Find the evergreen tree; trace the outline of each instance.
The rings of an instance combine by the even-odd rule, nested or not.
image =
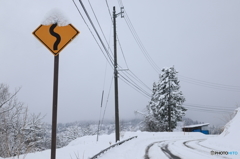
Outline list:
[[[159,78],[159,82],[157,84],[153,82],[153,92],[151,100],[147,106],[147,113],[145,117],[145,122],[146,130],[149,131],[172,131],[176,126],[178,121],[182,121],[182,117],[184,116],[187,109],[182,106],[183,102],[184,104],[185,99],[180,89],[179,81],[177,77],[177,73],[179,73],[173,68],[175,67],[172,67],[168,68],[163,68]],[[171,126],[169,129],[169,117],[168,113],[170,107],[171,121]]]

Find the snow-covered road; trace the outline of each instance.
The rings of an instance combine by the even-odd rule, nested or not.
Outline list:
[[[144,159],[155,159],[160,158],[181,159],[203,158],[211,159],[222,158],[228,158],[230,157],[222,156],[211,155],[211,151],[220,151],[222,150],[218,150],[201,145],[200,143],[206,139],[187,140],[183,140],[179,139],[181,140],[172,140],[155,142],[151,144],[147,147]]]
[[[218,158],[223,159],[235,159],[240,158],[240,154],[230,155],[211,155],[211,151],[231,151],[240,152],[240,148],[237,146],[232,147],[228,147],[229,143],[225,142],[224,146],[219,145],[218,140],[218,136],[209,135],[205,135],[201,133],[197,133],[195,132],[191,133],[175,132],[155,132],[157,133],[149,132],[142,132],[128,132],[122,133],[121,140],[122,141],[129,138],[135,136],[139,136],[131,140],[113,148],[98,157],[98,159],[160,159],[166,159],[170,158],[175,159],[214,159]],[[87,159],[94,156],[99,152],[113,144],[115,139],[115,133],[110,135],[101,135],[98,142],[96,142],[96,135],[92,136],[85,136],[77,139],[71,142],[68,146],[56,150],[56,159],[74,159],[76,158]],[[50,157],[50,150],[45,150],[47,151],[38,152],[20,156],[20,159],[41,159]]]
[[[138,138],[132,140],[120,146],[108,151],[99,158],[102,159],[108,159],[112,158],[119,159],[165,159],[206,159],[226,159],[239,158],[239,155],[215,155],[211,154],[211,151],[215,151],[219,152],[224,151],[229,151],[229,149],[219,148],[217,149],[202,143],[209,138],[214,138],[215,136],[200,134],[202,133],[173,133],[175,132],[169,133],[149,133],[145,134],[143,133],[139,134]]]
[[[182,132],[140,132],[142,131],[134,132],[121,132],[121,141],[128,139],[134,136],[138,136],[137,137],[111,149],[106,152],[97,158],[102,159],[169,159],[167,158],[176,159],[214,159],[218,158],[223,159],[240,159],[240,140],[239,131],[240,115],[238,112],[235,117],[226,125],[224,131],[219,135],[207,135],[197,132],[190,132],[186,133]],[[76,158],[87,159],[92,157],[101,151],[105,149],[115,143],[115,134],[111,134],[109,135],[103,135],[99,136],[99,140],[96,142],[96,135],[90,136],[86,136],[78,138],[70,143],[65,147],[56,150],[56,159],[72,159]],[[19,156],[19,159],[41,159],[50,157],[50,150],[45,150],[45,151],[27,154]],[[212,154],[213,151],[216,154]]]

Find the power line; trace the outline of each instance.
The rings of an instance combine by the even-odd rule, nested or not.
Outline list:
[[[123,51],[122,46],[118,37],[118,34],[117,36],[117,40],[122,54],[126,65],[128,69],[129,69],[125,56]]]
[[[112,60],[110,59],[110,62],[109,59],[106,56],[101,47],[100,47],[100,44],[98,42],[93,33],[91,30],[88,24],[87,23],[84,18],[83,15],[81,13],[78,7],[76,4],[74,0],[72,0],[77,10],[77,9],[85,24],[85,23],[92,36],[93,36],[94,39],[107,61],[110,64],[110,66],[114,67],[112,65],[113,65],[113,63]],[[112,63],[112,65],[111,64]]]
[[[124,54],[120,40],[118,36],[118,33],[117,36],[117,40],[122,54],[126,65],[127,67],[128,68],[129,68]],[[112,17],[108,3],[108,2],[109,1],[105,0],[107,7],[110,18],[112,23],[113,23]]]
[[[97,30],[90,17],[84,5],[81,0],[79,0],[80,3],[87,17],[95,32],[98,38],[104,49],[107,54],[107,55],[110,60],[110,61],[112,64],[113,66],[113,59],[111,55],[109,53],[100,36]]]
[[[151,96],[150,93],[149,93],[142,88],[138,86],[138,84],[132,79],[124,72],[122,73],[126,76],[121,75],[123,74],[118,74],[121,76],[127,80],[128,80],[129,83],[133,85],[146,94],[149,94],[147,95]]]
[[[113,78],[113,75],[111,80],[109,89],[107,98],[104,110],[101,123],[100,125],[104,124],[103,123],[103,122],[105,115],[106,110],[108,103],[109,98],[111,90]]]
[[[124,18],[130,31],[132,34],[135,40],[143,54],[149,63],[158,74],[160,71],[159,67],[158,67],[149,54],[142,43],[135,29],[134,28],[134,27],[131,22],[130,18],[128,16],[126,9],[124,9],[125,17],[127,18]],[[122,7],[124,6],[121,0],[118,0],[119,6]]]
[[[111,53],[113,54],[111,49],[110,48],[109,43],[108,43],[104,33],[100,24],[96,15],[92,6],[90,2],[90,0],[88,0],[90,7],[92,11],[97,22],[102,34],[104,37],[105,41],[108,45],[108,49],[109,48]]]
[[[235,88],[240,89],[240,86],[227,85],[223,84],[216,83],[205,81],[192,78],[180,75],[179,74],[180,78],[190,79],[188,80],[197,81],[203,83],[215,85],[222,87],[224,87]]]
[[[237,86],[232,86],[228,85],[220,84],[209,82],[199,80],[191,78],[187,78],[183,76],[178,75],[181,76],[178,78],[181,78],[181,81],[196,85],[209,88],[221,90],[226,91],[240,92],[240,88]]]
[[[214,113],[214,114],[219,113],[230,113],[233,111],[222,111],[210,110],[202,109],[198,109],[189,107],[185,107],[190,111],[194,111],[201,112]]]
[[[131,71],[130,70],[131,74],[127,71],[123,73],[121,73],[121,75],[122,78],[121,79],[127,84],[134,89],[139,92],[140,90],[142,95],[143,93],[146,97],[146,93],[147,93],[148,98],[150,94],[146,91],[142,88],[133,80],[134,79],[138,81],[138,82],[144,86],[148,89],[151,90],[147,85],[143,82]],[[126,65],[128,69],[129,69],[124,53],[123,49],[122,48],[122,44],[121,46],[120,40],[117,34],[117,38],[120,48],[122,54]],[[113,22],[112,17],[108,3],[108,1],[106,0],[106,4],[108,11],[111,21],[112,22]],[[119,65],[118,63],[118,67],[121,68],[123,68]],[[132,80],[131,78],[132,78],[134,78]],[[145,91],[143,92],[142,92],[143,90]],[[127,74],[129,75],[126,75]]]
[[[123,7],[123,4],[121,0],[118,0],[119,6],[122,7]]]
[[[128,73],[123,73],[125,75],[121,75],[124,80],[125,84],[126,82],[136,90],[137,90],[142,92],[148,96],[149,96],[149,92],[148,94],[147,91],[146,91],[134,81],[134,79],[138,81],[140,82],[138,83],[140,83],[146,87],[147,87],[146,84],[144,84],[134,73],[134,77],[133,75],[131,75],[127,72]],[[94,28],[95,32],[98,36],[100,41],[101,41],[101,42],[103,46],[103,42],[102,42],[97,30],[96,29],[92,21],[91,20],[90,16],[88,14],[86,9],[81,1],[79,1],[81,4],[90,22],[91,23],[93,28]],[[89,3],[93,12],[93,14],[94,14],[100,28],[102,27],[101,26],[96,15],[92,6],[91,5],[90,0]],[[125,56],[124,55],[122,47],[119,38],[118,40],[121,50],[121,51],[123,55],[124,59],[127,66],[128,67]],[[111,19],[111,15],[107,0],[106,1],[107,6],[109,10],[109,13]],[[106,39],[106,37],[105,40],[109,47],[110,48],[109,44]],[[103,32],[101,28],[102,34],[104,35],[104,38],[105,36]],[[119,68],[123,68],[119,65],[118,64]],[[108,53],[105,47],[104,47],[106,52]],[[130,75],[128,76],[127,74],[128,74]],[[133,79],[131,78],[132,77],[133,77]],[[130,76],[131,76],[130,78],[129,76]]]
[[[227,109],[217,108],[212,108],[200,107],[194,106],[183,104],[183,106],[185,106],[187,108],[197,110],[208,111],[223,112],[233,112],[234,110]]]
[[[216,109],[220,108],[221,110],[221,108],[226,109],[224,108],[231,109],[235,109],[235,107],[226,107],[222,106],[210,105],[194,104],[190,103],[183,103],[186,105],[200,107],[211,108],[215,109],[213,108],[218,108]]]
[[[105,0],[109,14],[112,22],[113,22],[113,21],[110,9],[108,3],[108,2],[109,1]]]
[[[161,71],[161,70],[151,57],[149,53],[147,51],[140,39],[127,13],[126,8],[125,11],[125,20],[129,29],[133,36],[141,51],[147,60],[148,62],[157,73],[160,73]],[[201,80],[195,79],[188,77],[180,75],[179,75],[181,79],[185,82],[192,84],[194,84],[200,86],[216,89],[227,91],[232,91],[239,92],[240,90],[240,86],[234,86],[222,84],[215,83]],[[123,5],[122,0],[118,0],[119,6],[122,7]]]
[[[162,72],[160,70],[156,64],[148,53],[140,39],[131,22],[129,18],[126,9],[125,12],[125,18],[124,18],[129,29],[136,42],[144,56],[152,67],[157,73],[158,73]]]
[[[191,78],[184,76],[179,75],[183,80],[185,82],[193,84],[210,88],[218,89],[220,90],[233,91],[240,92],[240,87],[238,86],[233,86],[221,84],[219,84],[211,82],[204,81]],[[158,73],[162,72],[161,71],[161,70],[154,61],[151,57],[142,43],[131,22],[125,9],[126,18],[125,19],[128,26],[134,38],[141,50],[147,60],[154,70]]]
[[[150,91],[152,91],[152,89],[150,88],[139,78],[130,70],[128,71],[130,72],[129,75],[135,79],[144,86],[146,87],[144,88],[146,88]],[[131,73],[131,74],[130,75],[130,73]]]
[[[123,77],[123,75],[120,75],[124,78],[125,82],[127,82],[139,91],[140,91],[146,95],[146,93],[148,97],[150,95],[142,88],[128,76],[126,74],[124,75],[128,77]],[[90,17],[87,13],[86,9],[85,8],[85,12],[88,16],[88,18],[92,25],[95,29],[94,29],[100,40],[100,37],[95,27],[94,27]],[[85,24],[88,26],[89,30],[90,30],[90,29],[82,15],[79,10],[75,3],[74,1],[74,3],[83,19],[84,19]],[[139,81],[141,81],[141,83],[142,83],[146,86],[143,82],[138,78],[138,82]],[[137,79],[136,77],[138,76],[135,75],[135,79]],[[100,25],[99,23],[99,27],[101,27]],[[102,34],[104,35],[103,31]],[[94,12],[95,16],[96,16],[96,15]],[[96,17],[95,17],[96,19],[98,18]],[[106,48],[105,51],[107,51]],[[80,2],[82,5],[81,1]],[[94,36],[93,33],[92,35]],[[102,42],[101,39],[100,41]]]
[[[143,95],[148,98],[152,96],[151,95],[147,93],[137,86],[124,77],[125,76],[120,75],[120,79],[124,81],[122,82],[124,82],[131,87]]]

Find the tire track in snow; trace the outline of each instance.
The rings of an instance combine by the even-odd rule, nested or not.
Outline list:
[[[158,146],[163,153],[170,159],[181,159],[180,157],[173,154],[168,148],[168,143],[166,144],[158,145]],[[145,151],[144,159],[151,159],[149,156],[149,151],[150,149],[153,145],[166,142],[167,141],[157,141],[159,142],[154,142],[148,145]]]
[[[166,155],[167,156],[171,159],[182,159],[180,157],[173,154],[171,152],[168,148],[168,144],[167,143],[164,147],[160,147],[161,149]]]
[[[222,150],[218,150],[204,146],[200,144],[198,144],[206,139],[198,139],[196,140],[190,140],[183,142],[183,145],[186,147],[199,152],[207,154],[211,154],[209,153],[213,150],[216,151],[220,151]],[[205,149],[207,149],[210,151],[207,151],[200,149],[196,147],[195,147],[188,145],[192,142],[196,142],[196,143],[196,145],[201,147]],[[229,159],[228,157],[224,156],[217,156],[220,158],[224,158]],[[195,141],[199,141],[197,142]]]
[[[159,142],[154,142],[150,144],[146,147],[144,158],[145,159],[150,159],[149,154],[149,150],[154,144],[164,142],[166,141],[157,141]]]

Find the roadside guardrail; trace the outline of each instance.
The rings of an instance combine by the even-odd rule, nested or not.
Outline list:
[[[99,156],[107,151],[112,148],[122,144],[126,142],[135,138],[137,138],[137,136],[132,137],[130,138],[117,143],[101,151],[97,154],[90,158],[88,159],[97,159]]]

